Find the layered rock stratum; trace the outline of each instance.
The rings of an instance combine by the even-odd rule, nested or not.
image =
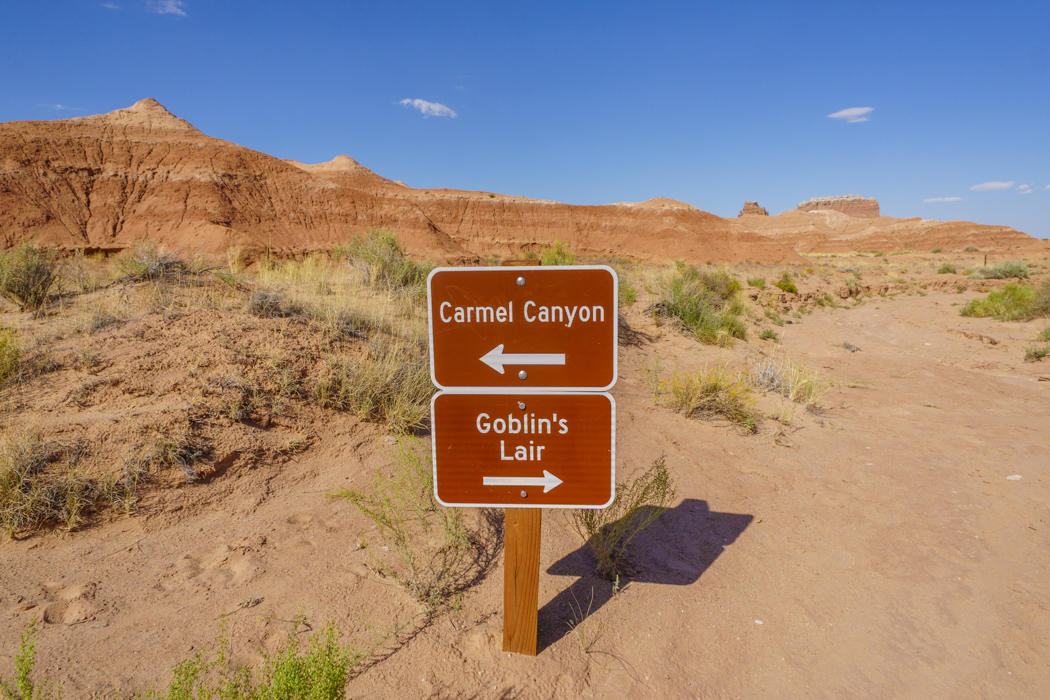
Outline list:
[[[878,218],[880,214],[880,207],[877,199],[864,197],[854,194],[829,197],[817,197],[801,203],[797,206],[797,210],[807,212],[827,210],[837,211],[855,218]]]
[[[489,254],[513,255],[537,250],[558,239],[582,255],[615,255],[655,261],[683,258],[692,262],[799,261],[798,255],[785,244],[766,238],[737,223],[670,199],[596,206],[578,206],[493,193],[442,189],[419,190],[377,175],[345,155],[317,165],[286,161],[205,135],[151,98],[108,114],[53,121],[0,123],[0,242],[9,247],[24,239],[65,248],[117,251],[146,236],[166,246],[217,251],[236,246],[249,256],[266,251],[287,255],[325,249],[377,227],[394,231],[410,253],[440,260],[474,260]]]
[[[1045,255],[1050,252],[1050,241],[1035,238],[1006,226],[985,225],[962,221],[944,222],[916,217],[902,218],[883,216],[876,218],[857,218],[832,210],[821,210],[810,212],[790,210],[774,216],[743,216],[738,219],[756,232],[785,244],[800,253],[829,253],[927,251],[939,248],[949,251],[973,247],[987,251],[1003,251],[1021,249]]]
[[[759,206],[756,201],[746,201],[744,204],[742,209],[738,216],[739,217],[746,215],[752,215],[769,216],[768,211],[763,207]]]

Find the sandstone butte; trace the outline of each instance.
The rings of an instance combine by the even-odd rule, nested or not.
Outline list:
[[[377,227],[394,231],[410,254],[448,262],[478,262],[484,255],[520,255],[559,240],[584,256],[614,255],[655,262],[681,258],[691,262],[802,262],[798,252],[889,250],[975,245],[983,248],[1033,244],[1034,239],[1011,228],[893,218],[857,219],[835,212],[789,212],[773,217],[744,214],[736,219],[724,219],[681,202],[660,198],[638,203],[580,206],[494,193],[445,189],[415,189],[377,175],[347,156],[312,165],[280,159],[204,134],[150,98],[123,110],[65,120],[0,123],[0,244],[7,248],[25,239],[66,249],[115,252],[146,236],[169,248],[218,252],[236,246],[250,259],[267,251],[284,256],[324,250]]]
[[[474,261],[489,254],[514,255],[537,250],[558,239],[581,255],[612,255],[655,261],[683,258],[691,262],[802,261],[792,249],[738,224],[683,203],[665,199],[597,206],[577,206],[485,192],[412,188],[377,175],[345,155],[315,166],[283,160],[205,135],[150,98],[108,114],[53,121],[0,123],[0,240],[6,248],[24,239],[68,249],[117,251],[146,236],[169,248],[215,251],[237,246],[249,257],[270,250],[277,255],[294,255],[328,248],[374,228],[392,229],[411,254],[441,261]]]

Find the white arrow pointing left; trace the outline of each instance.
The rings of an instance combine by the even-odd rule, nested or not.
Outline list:
[[[501,374],[505,373],[504,365],[565,365],[565,354],[561,353],[503,353],[504,345],[500,344],[479,359],[484,363]]]
[[[543,486],[543,492],[546,493],[563,483],[563,481],[550,473],[548,470],[543,470],[544,477],[495,477],[487,476],[483,477],[483,484],[487,486]]]

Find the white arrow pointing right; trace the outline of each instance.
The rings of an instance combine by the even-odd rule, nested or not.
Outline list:
[[[563,483],[563,481],[550,473],[548,470],[543,470],[544,477],[495,477],[487,476],[483,477],[483,484],[487,486],[543,486],[543,492],[546,493]]]
[[[499,373],[504,374],[504,365],[565,365],[565,354],[561,353],[503,353],[504,345],[500,344],[480,358],[481,361]]]

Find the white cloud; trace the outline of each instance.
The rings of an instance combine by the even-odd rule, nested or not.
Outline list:
[[[1007,190],[1013,188],[1016,182],[1012,181],[990,181],[970,187],[970,191],[998,191]]]
[[[1050,190],[1050,184],[1049,184],[1043,189],[1047,190]]]
[[[1025,194],[1032,193],[1033,189],[1032,185],[1023,183],[1017,187],[1019,194]]]
[[[403,99],[398,104],[407,107],[418,109],[425,117],[434,116],[455,118],[458,114],[447,106],[439,103],[430,102],[420,99]]]
[[[108,9],[115,10],[119,10],[120,6],[114,3],[109,2],[105,2],[100,4],[101,7]]]
[[[151,0],[146,4],[147,11],[163,15],[170,14],[184,17],[188,15],[183,8],[186,3],[181,0]]]
[[[41,104],[40,107],[52,109],[58,111],[85,111],[81,108],[77,108],[61,104]]]
[[[962,201],[962,198],[957,196],[950,196],[948,197],[936,197],[924,199],[924,203],[945,202],[953,202]]]
[[[1030,189],[1026,189],[1018,192],[1018,194],[1024,195],[1027,194],[1032,194],[1034,190]]]
[[[852,107],[827,115],[829,118],[845,120],[848,123],[859,123],[869,121],[867,115],[872,112],[875,108],[867,107]]]

